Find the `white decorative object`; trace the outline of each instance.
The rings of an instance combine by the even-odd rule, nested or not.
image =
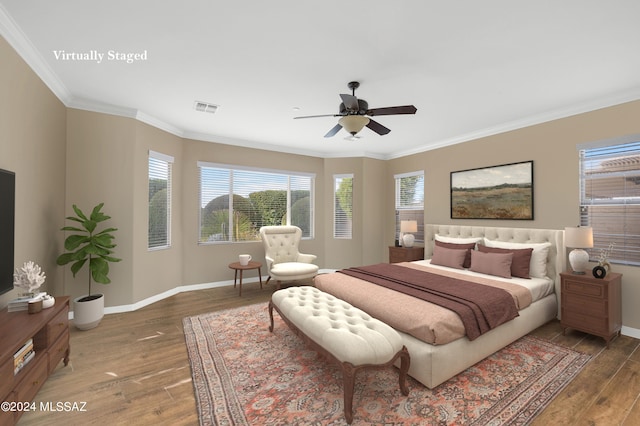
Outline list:
[[[409,248],[413,247],[415,239],[414,235],[412,233],[418,232],[417,225],[417,221],[413,220],[406,221],[401,221],[400,228],[400,232],[403,234],[402,239],[402,246]]]
[[[55,299],[53,296],[49,295],[45,295],[44,297],[43,295],[42,301],[43,303],[42,308],[45,309],[53,307],[55,303]]]
[[[14,274],[14,286],[23,290],[25,294],[36,294],[41,286],[45,281],[46,277],[39,266],[32,261],[29,261],[24,263],[21,268],[16,268],[16,272]]]
[[[569,261],[574,274],[584,274],[589,268],[589,255],[583,248],[593,248],[593,232],[591,227],[565,227],[565,246],[574,249],[569,254]]]

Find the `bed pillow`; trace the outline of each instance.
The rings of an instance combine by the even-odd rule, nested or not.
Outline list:
[[[531,258],[529,276],[537,278],[545,278],[547,275],[547,259],[551,243],[522,243],[506,242],[491,240],[484,238],[484,244],[489,247],[494,247],[508,249],[516,249],[531,248],[533,249]]]
[[[451,249],[439,246],[434,246],[433,255],[431,259],[431,264],[449,267],[459,269],[464,269],[463,266],[465,259],[466,255],[466,251],[457,249]]]
[[[511,266],[513,257],[513,253],[488,253],[477,251],[471,251],[471,265],[470,270],[475,272],[507,278],[511,278]]]
[[[533,250],[532,248],[515,249],[508,249],[489,247],[482,244],[477,245],[478,250],[484,253],[513,253],[513,257],[511,265],[511,276],[529,279],[530,277],[530,263]]]
[[[438,241],[449,243],[463,244],[472,243],[476,243],[482,240],[484,238],[480,237],[450,237],[444,236],[437,234],[435,234],[435,240]]]
[[[463,263],[463,268],[469,268],[471,263],[471,250],[475,250],[476,242],[470,243],[460,244],[454,243],[444,242],[437,240],[435,242],[435,246],[444,247],[444,248],[461,250],[465,250],[466,254],[465,259]]]

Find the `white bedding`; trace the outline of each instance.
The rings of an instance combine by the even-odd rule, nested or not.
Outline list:
[[[508,283],[520,285],[527,288],[531,292],[532,298],[532,302],[539,300],[553,293],[555,284],[554,280],[548,277],[542,278],[533,278],[527,279],[514,277],[506,278],[491,276],[491,279]],[[412,263],[426,267],[444,270],[454,271],[461,274],[479,277],[486,277],[486,275],[468,270],[453,269],[445,266],[436,265],[432,265],[430,259],[425,260],[415,261]]]

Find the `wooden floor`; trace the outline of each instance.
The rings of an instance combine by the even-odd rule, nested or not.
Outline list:
[[[98,328],[88,331],[71,330],[71,361],[67,367],[58,366],[36,397],[36,404],[51,402],[69,403],[68,407],[85,411],[37,411],[24,414],[18,425],[197,425],[198,421],[189,364],[183,334],[182,317],[256,303],[267,303],[273,288],[271,284],[260,290],[257,284],[245,283],[241,299],[233,287],[224,287],[178,294],[134,312],[106,315]],[[609,349],[605,349],[603,340],[577,332],[570,332],[563,336],[558,322],[554,321],[531,333],[593,355],[594,359],[589,364],[534,421],[533,425],[640,425],[640,340],[622,336],[614,340]]]

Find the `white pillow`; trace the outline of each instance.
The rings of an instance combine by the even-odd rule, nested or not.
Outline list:
[[[435,240],[442,242],[451,243],[463,244],[476,243],[482,240],[482,237],[468,237],[462,238],[442,236],[438,234],[435,234]]]
[[[484,245],[491,247],[510,249],[532,248],[533,249],[530,262],[530,276],[537,278],[545,278],[547,275],[547,259],[551,243],[524,243],[506,242],[491,240],[484,238]]]

